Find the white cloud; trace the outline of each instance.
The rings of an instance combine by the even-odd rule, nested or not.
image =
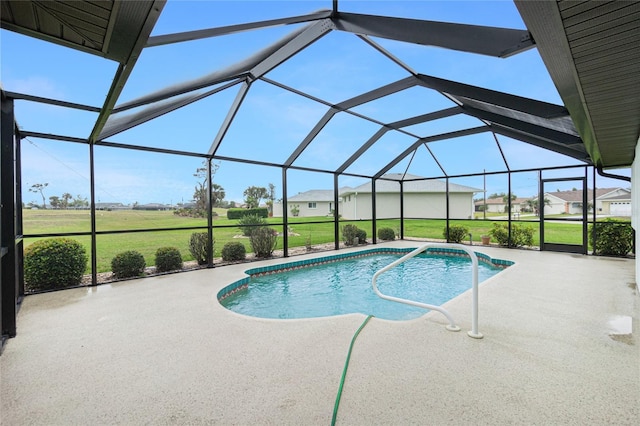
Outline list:
[[[47,97],[57,99],[64,99],[64,94],[55,84],[52,80],[43,76],[31,76],[24,78],[13,78],[3,79],[3,85],[5,90],[12,91],[20,93],[35,94],[42,97]]]

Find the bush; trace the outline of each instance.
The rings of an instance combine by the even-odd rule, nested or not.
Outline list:
[[[366,243],[366,235],[367,237],[366,231],[360,229],[356,226],[351,224],[347,224],[342,227],[342,234],[345,245],[351,245],[355,242],[358,244],[362,244]]]
[[[268,218],[268,208],[254,208],[250,209],[234,208],[230,208],[227,212],[227,219],[233,220],[242,218],[243,216],[250,215],[256,215],[262,218]]]
[[[156,251],[155,258],[155,264],[157,272],[163,272],[180,269],[182,268],[182,257],[178,249],[174,247],[161,247]]]
[[[173,214],[178,216],[185,217],[203,218],[206,217],[206,210],[194,208],[180,208],[173,211]]]
[[[390,241],[395,240],[395,233],[393,229],[391,228],[380,228],[378,231],[378,238],[381,240],[386,241]]]
[[[633,249],[633,230],[630,224],[617,221],[613,219],[605,219],[604,221],[597,224],[595,228],[595,236],[593,224],[589,228],[589,235],[590,241],[594,249],[595,254],[614,256],[625,256]]]
[[[360,239],[356,240],[357,234],[357,229],[358,229],[355,225],[349,224],[342,226],[342,235],[345,245],[351,245],[356,241],[360,241],[358,240]]]
[[[48,290],[79,285],[86,268],[86,264],[88,259],[85,248],[75,240],[67,238],[52,238],[37,241],[24,249],[24,276],[28,290]]]
[[[266,219],[254,214],[242,216],[238,222],[238,227],[241,229],[244,236],[250,237],[255,230],[259,227],[263,227],[268,224]]]
[[[505,247],[509,246],[508,235],[508,225],[505,224],[493,223],[493,228],[489,232],[490,236],[494,238],[500,246],[505,246]]]
[[[274,229],[267,227],[259,227],[253,229],[250,238],[252,249],[256,257],[261,258],[266,258],[271,256],[277,245],[277,233]]]
[[[197,261],[198,265],[202,265],[207,264],[208,233],[204,232],[199,233],[192,233],[190,238],[189,245],[189,250],[194,259]],[[213,246],[213,240],[212,243]]]
[[[145,260],[142,254],[133,250],[118,253],[111,261],[111,268],[112,272],[116,278],[127,278],[139,276],[143,274],[146,266]]]
[[[512,224],[511,231],[511,246],[516,247],[529,246],[533,245],[533,239],[534,229],[531,227],[527,227],[516,224]],[[494,223],[492,228],[488,233],[502,246],[509,246],[508,235],[508,224]]]
[[[469,229],[464,226],[454,226],[449,226],[448,240],[453,243],[461,243],[469,234]],[[444,238],[447,239],[447,229],[445,226],[443,233]]]
[[[238,242],[227,242],[224,246],[221,252],[222,258],[225,261],[237,261],[244,260],[246,256],[246,248],[242,243]]]

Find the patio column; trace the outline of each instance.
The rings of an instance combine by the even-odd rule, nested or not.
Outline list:
[[[22,264],[22,239],[16,239],[16,227],[16,200],[21,200],[17,193],[20,187],[16,183],[16,170],[13,161],[20,162],[16,154],[19,141],[16,140],[14,116],[14,106],[13,99],[6,98],[3,92],[1,103],[0,130],[0,140],[1,144],[0,155],[0,197],[1,204],[0,213],[1,219],[0,238],[1,242],[0,285],[0,317],[1,335],[0,352],[5,340],[16,335],[16,324],[17,306],[24,292],[23,277],[19,272]]]

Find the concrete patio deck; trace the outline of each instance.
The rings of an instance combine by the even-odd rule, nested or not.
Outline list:
[[[216,300],[217,291],[257,264],[244,264],[30,296],[26,297],[18,317],[18,336],[9,341],[1,357],[1,421],[3,425],[219,424],[248,425],[252,424],[295,425],[330,424],[339,383],[351,338],[366,317],[360,314],[305,320],[269,320],[245,317],[225,310]],[[471,321],[469,291],[446,305],[463,330],[458,333],[445,330],[446,318],[435,312],[404,323],[373,318],[360,333],[354,348],[337,418],[337,424],[501,425],[526,424],[580,425],[637,424],[640,413],[640,354],[637,292],[632,260],[474,246],[491,257],[513,260],[516,264],[480,285],[480,331],[486,337],[478,341],[467,336]],[[418,242],[397,242],[381,246],[418,247]]]

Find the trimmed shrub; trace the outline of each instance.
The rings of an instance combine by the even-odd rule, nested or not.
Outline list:
[[[174,247],[161,247],[156,251],[155,258],[155,264],[157,272],[163,272],[181,269],[182,267],[182,257],[178,249]]]
[[[142,254],[134,250],[130,250],[118,254],[111,260],[111,268],[112,272],[116,278],[126,278],[141,276],[144,272],[146,264],[145,260]]]
[[[342,235],[345,245],[353,245],[354,242],[358,244],[365,244],[367,235],[365,231],[352,224],[347,224],[342,227]]]
[[[238,223],[238,227],[241,229],[244,236],[250,237],[255,230],[259,227],[263,227],[267,225],[267,220],[255,214],[246,215],[239,219]]]
[[[232,241],[225,244],[222,249],[221,254],[223,261],[237,261],[244,260],[246,256],[246,250],[245,246],[241,243]]]
[[[357,232],[358,228],[355,225],[349,224],[342,226],[342,235],[345,245],[352,245],[357,236]]]
[[[508,236],[508,225],[505,224],[493,223],[493,228],[489,231],[489,235],[495,239],[499,245],[507,247],[509,245]]]
[[[24,274],[27,290],[48,290],[73,286],[80,284],[85,271],[88,258],[85,249],[78,241],[68,238],[53,238],[36,241],[24,249]]]
[[[391,228],[380,228],[378,231],[378,238],[381,240],[386,241],[390,241],[395,240],[395,231]]]
[[[356,232],[356,235],[358,239],[358,243],[361,244],[366,244],[366,242],[367,234],[365,230],[358,228]]]
[[[266,258],[271,256],[277,245],[277,231],[268,227],[258,227],[253,229],[250,238],[252,249],[256,257],[261,258]]]
[[[454,225],[449,227],[449,241],[453,243],[461,243],[469,234],[469,230],[467,227]],[[443,233],[443,236],[446,240],[447,236],[447,229],[445,226]]]
[[[633,249],[633,230],[630,224],[621,222],[608,218],[596,225],[594,234],[594,225],[589,226],[589,235],[590,241],[594,249],[595,254],[613,256],[625,256]]]
[[[516,247],[529,246],[533,245],[533,238],[534,230],[532,227],[528,227],[512,223],[511,232],[511,246]],[[508,234],[509,236],[508,224],[498,223],[494,223],[492,228],[489,233],[498,243],[499,245],[507,247],[509,244]]]
[[[255,208],[249,209],[235,208],[231,208],[227,210],[227,219],[233,220],[242,218],[243,216],[250,215],[256,215],[262,218],[268,218],[268,208]]]
[[[198,265],[203,265],[207,264],[208,233],[204,232],[198,233],[192,233],[190,237],[189,246],[189,250],[194,259],[197,261]]]
[[[533,242],[534,228],[530,227],[523,226],[517,225],[515,227],[515,237],[514,234],[514,228],[512,224],[512,238],[516,247],[528,246],[532,246]]]

